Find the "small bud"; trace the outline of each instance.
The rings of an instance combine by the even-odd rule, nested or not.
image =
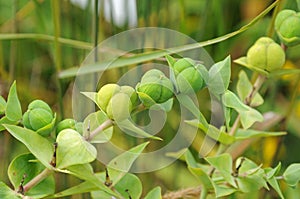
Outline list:
[[[300,12],[296,13],[294,10],[290,10],[286,9],[281,11],[280,11],[276,17],[275,22],[275,28],[279,37],[283,43],[287,46],[293,46],[299,44],[300,44]]]
[[[29,104],[28,109],[24,114],[23,117],[23,123],[26,128],[36,131],[38,133],[43,136],[48,136],[52,131],[54,127],[55,120],[56,118],[48,104],[41,100],[35,100]]]
[[[181,59],[180,59],[174,64],[173,68],[175,72],[176,80],[179,91],[181,93],[189,94],[190,93],[197,92],[203,88],[204,86],[204,81],[200,72],[197,68],[197,66],[193,60],[189,58],[183,58]]]
[[[152,69],[145,73],[142,78],[140,83],[137,86],[137,88],[138,94],[143,104],[147,107],[154,105],[148,102],[151,101],[154,103],[163,103],[172,98],[173,94],[173,87],[172,83],[164,74],[164,73],[159,70],[155,69]]]
[[[65,119],[59,122],[56,127],[56,134],[57,136],[59,132],[65,129],[69,129],[68,128],[76,130],[76,121],[74,119],[68,118],[66,119]]]
[[[250,47],[247,53],[247,63],[252,67],[264,70],[269,72],[282,68],[285,62],[285,54],[281,46],[274,42],[271,38],[265,37],[260,37],[262,38],[258,39],[252,47]]]

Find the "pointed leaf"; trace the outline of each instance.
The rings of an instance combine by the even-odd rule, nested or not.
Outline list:
[[[294,187],[297,185],[300,179],[300,163],[295,163],[288,166],[288,167],[283,174],[284,179],[289,186]]]
[[[215,183],[214,184],[213,183],[214,187],[216,198],[227,196],[232,194],[238,191],[237,189],[224,185],[220,185]]]
[[[280,136],[288,134],[285,132],[271,132],[261,131],[250,129],[244,130],[246,129],[238,129],[235,135],[236,140],[245,140],[251,138],[267,137]]]
[[[202,184],[206,189],[210,189],[213,188],[213,183],[211,179],[208,175],[207,173],[209,168],[206,168],[198,163],[197,163],[192,154],[188,149],[185,154],[185,157],[187,165],[189,170]]]
[[[247,74],[242,70],[239,74],[239,79],[237,85],[237,91],[239,96],[242,101],[245,101],[247,97],[251,92],[253,89],[253,87],[249,79],[248,78]],[[251,106],[253,107],[261,105],[264,101],[260,94],[258,93],[256,93],[251,102],[250,105]]]
[[[160,187],[156,187],[154,188],[149,192],[148,193],[145,197],[144,199],[162,199],[161,193],[161,189]]]
[[[90,162],[94,161],[96,158],[97,153],[96,148],[84,139],[77,131],[70,129],[63,129],[58,135],[56,140],[58,145],[57,147],[56,166],[58,168],[64,168],[68,167],[72,165],[89,163]]]
[[[212,66],[209,71],[208,87],[211,93],[218,97],[226,91],[229,85],[231,73],[231,61],[230,56],[229,56],[224,59],[224,60],[217,63]]]
[[[176,79],[174,69],[173,71],[173,67],[176,61],[174,58],[169,55],[167,55],[165,56],[169,66],[169,69],[170,79],[174,86],[175,92],[176,93],[180,92],[179,91]]]
[[[99,189],[113,196],[119,196],[110,189],[106,186],[104,185],[104,181],[99,178],[94,174],[92,166],[89,164],[80,164],[76,165],[73,165],[63,170],[57,170],[63,173],[70,174],[75,176],[83,180],[87,181],[88,184],[83,186],[83,188],[90,189],[94,188],[92,187],[95,186],[99,191]]]
[[[5,113],[6,108],[6,104],[7,104],[5,100],[1,95],[0,97],[0,115]]]
[[[271,186],[277,193],[281,199],[282,199],[286,198],[284,197],[280,187],[278,183],[278,182],[274,176],[268,179],[267,180],[267,181]]]
[[[22,195],[17,193],[9,188],[6,184],[1,181],[0,182],[0,198],[3,199],[22,199]]]
[[[98,105],[96,98],[97,100],[97,92],[81,92],[81,94],[82,94],[94,102],[101,111],[101,108],[99,104]]]
[[[247,58],[245,57],[241,57],[239,58],[235,60],[234,59],[234,63],[236,63],[249,69],[253,71],[255,71],[264,75],[268,76],[269,74],[268,72],[261,69],[253,66],[247,63]]]
[[[246,129],[250,127],[256,122],[262,122],[264,118],[263,117],[261,113],[260,113],[256,110],[246,105],[232,92],[228,90],[227,90],[223,96],[222,95],[222,100],[225,106],[231,108],[235,109],[240,115],[241,117],[241,122],[242,126]]]
[[[5,130],[5,126],[4,128],[3,124],[8,124],[15,125],[19,122],[15,121],[12,121],[10,120],[5,116],[1,118],[0,121],[0,131],[1,131]]]
[[[122,131],[127,132],[133,133],[138,135],[142,137],[143,138],[149,138],[157,140],[163,140],[160,137],[154,136],[150,134],[149,134],[143,130],[144,129],[139,128],[132,123],[133,122],[128,119],[124,119],[126,120],[118,121],[117,124],[118,126]]]
[[[190,96],[182,94],[178,94],[180,95],[176,95],[176,97],[181,105],[182,105],[192,113],[194,117],[198,120],[200,124],[202,124],[204,128],[208,128],[208,123],[203,115],[200,111],[198,106],[196,106],[194,102]]]
[[[267,179],[269,179],[273,177],[278,174],[281,168],[281,162],[279,162],[277,166],[274,168],[266,168],[265,170]]]
[[[83,136],[86,137],[88,133],[92,132],[104,122],[109,119],[102,111],[98,111],[93,113],[92,113],[86,117],[83,123]],[[90,141],[92,143],[103,143],[107,142],[111,139],[113,132],[113,126],[110,127],[106,129],[101,132]],[[88,130],[89,128],[89,132]]]
[[[6,116],[9,120],[14,121],[19,121],[22,117],[22,111],[20,102],[18,98],[16,86],[16,82],[14,80],[14,82],[10,88],[10,89],[7,100],[6,111]]]
[[[10,133],[13,136],[18,140],[23,143],[34,156],[46,167],[52,170],[52,166],[50,164],[54,151],[53,145],[45,138],[33,131],[29,129],[27,129],[17,126],[5,124],[6,125],[3,125]]]
[[[24,184],[28,183],[31,180],[45,169],[45,168],[41,163],[34,161],[32,161],[36,159],[32,154],[24,154],[17,156],[10,164],[8,170],[8,174],[10,181],[13,185],[16,191],[20,185],[24,175],[27,175],[24,179]],[[27,196],[31,196],[37,198],[41,198],[54,193],[55,191],[55,186],[54,177],[51,175],[43,180],[38,184],[30,189],[25,195]]]
[[[199,128],[200,129],[207,135],[213,139],[220,142],[221,143],[226,145],[233,144],[231,143],[235,142],[235,137],[232,136],[225,132],[221,131],[212,125],[209,124],[207,129],[200,123],[195,120],[191,120],[189,121],[184,121],[187,123],[191,125]]]
[[[204,159],[211,165],[216,168],[228,183],[233,186],[237,188],[234,178],[232,175],[232,158],[228,153],[224,153],[224,154],[218,156],[212,157],[208,157]]]
[[[119,180],[127,173],[134,162],[142,152],[149,143],[150,142],[146,142],[144,143],[139,145],[125,152],[111,160],[109,164],[107,166],[109,175],[113,183],[114,184],[118,183]]]

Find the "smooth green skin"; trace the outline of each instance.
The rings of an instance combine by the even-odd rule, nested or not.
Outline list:
[[[114,94],[110,101],[109,101],[106,112],[108,117],[111,119],[113,119],[116,121],[121,121],[130,117],[130,113],[132,110],[132,104],[129,96],[128,95],[128,94],[120,92],[121,93],[118,93]]]
[[[174,65],[174,69],[176,77],[177,84],[180,92],[186,94],[197,92],[203,88],[204,86],[204,81],[200,73],[197,68],[197,66],[193,60],[189,58],[182,58],[184,59],[179,59]]]
[[[59,132],[65,129],[71,128],[70,129],[76,130],[75,124],[76,126],[76,121],[74,119],[68,118],[66,119],[65,119],[59,122],[56,127],[56,134],[57,136]]]
[[[29,104],[28,109],[24,114],[23,117],[23,125],[27,128],[37,132],[41,135],[43,136],[47,136],[51,133],[54,126],[52,123],[54,119],[54,116],[52,111],[48,104],[41,100],[35,100]],[[39,130],[41,130],[40,134]]]
[[[275,28],[281,40],[285,45],[289,46],[293,46],[299,44],[300,44],[300,12],[297,13],[293,10],[286,10],[288,9],[278,12],[280,13],[276,16],[275,23]]]
[[[271,38],[265,37],[261,37],[261,38],[257,40],[255,44],[250,48],[249,49],[247,53],[247,63],[254,67],[259,68],[261,69],[269,72],[282,68],[285,62],[285,54],[281,46],[274,42]]]
[[[121,88],[120,92],[123,93],[127,94],[130,98],[131,102],[133,105],[137,104],[138,100],[138,96],[134,88],[124,85],[126,86],[121,86]]]
[[[164,73],[159,70],[155,69],[152,69],[145,73],[141,80],[141,82],[137,87],[137,91],[145,94],[149,96],[154,101],[157,103],[161,103],[165,102],[170,99],[173,95],[173,87],[172,83],[164,74]]]
[[[109,102],[113,95],[121,90],[121,87],[119,85],[115,84],[106,84],[98,91],[96,100],[100,107],[104,112],[106,112],[107,106]]]

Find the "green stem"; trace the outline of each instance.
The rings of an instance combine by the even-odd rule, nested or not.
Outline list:
[[[207,197],[207,195],[208,193],[206,188],[202,188],[201,192],[200,199],[206,199]]]
[[[54,39],[54,43],[55,51],[54,49],[55,59],[55,65],[56,75],[56,79],[55,81],[58,92],[58,96],[57,96],[59,104],[60,114],[61,114],[61,118],[65,118],[64,117],[63,98],[62,93],[61,83],[58,75],[61,70],[62,61],[61,56],[61,49],[60,44],[58,39],[60,35],[60,1],[58,0],[53,0],[51,1],[52,5],[52,11],[54,27],[55,36]]]
[[[30,189],[38,184],[46,178],[51,174],[53,173],[53,171],[47,168],[45,169],[41,172],[41,173],[36,176],[26,184],[23,188],[24,193],[30,190]]]
[[[89,134],[86,138],[87,141],[91,141],[93,138],[106,129],[112,126],[113,125],[113,121],[109,119],[108,119],[99,126]]]
[[[281,9],[281,7],[283,0],[280,0],[276,6],[272,15],[271,23],[270,24],[267,34],[268,37],[272,37],[274,33],[274,26],[276,17],[278,13]]]
[[[51,35],[42,34],[32,33],[17,33],[19,34],[13,33],[6,33],[4,34],[0,34],[0,40],[17,40],[28,39],[41,40],[53,42],[55,39],[55,37]],[[75,40],[59,37],[58,36],[57,40],[59,43],[70,46],[76,48],[88,50],[92,50],[93,49],[93,45],[91,43]]]

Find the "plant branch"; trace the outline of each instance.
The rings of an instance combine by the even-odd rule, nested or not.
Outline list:
[[[200,187],[202,186],[197,186],[199,187],[193,187],[180,190],[172,192],[171,192],[164,194],[162,198],[165,199],[172,199],[189,198],[195,198],[200,196],[202,188]]]
[[[101,132],[110,127],[113,125],[113,121],[109,119],[105,121],[99,126],[88,135],[85,139],[88,141],[90,141]]]
[[[41,172],[41,173],[36,176],[25,185],[24,184],[23,191],[24,193],[31,189],[33,187],[40,183],[42,181],[46,178],[51,174],[53,173],[53,171],[47,168],[45,169]]]

